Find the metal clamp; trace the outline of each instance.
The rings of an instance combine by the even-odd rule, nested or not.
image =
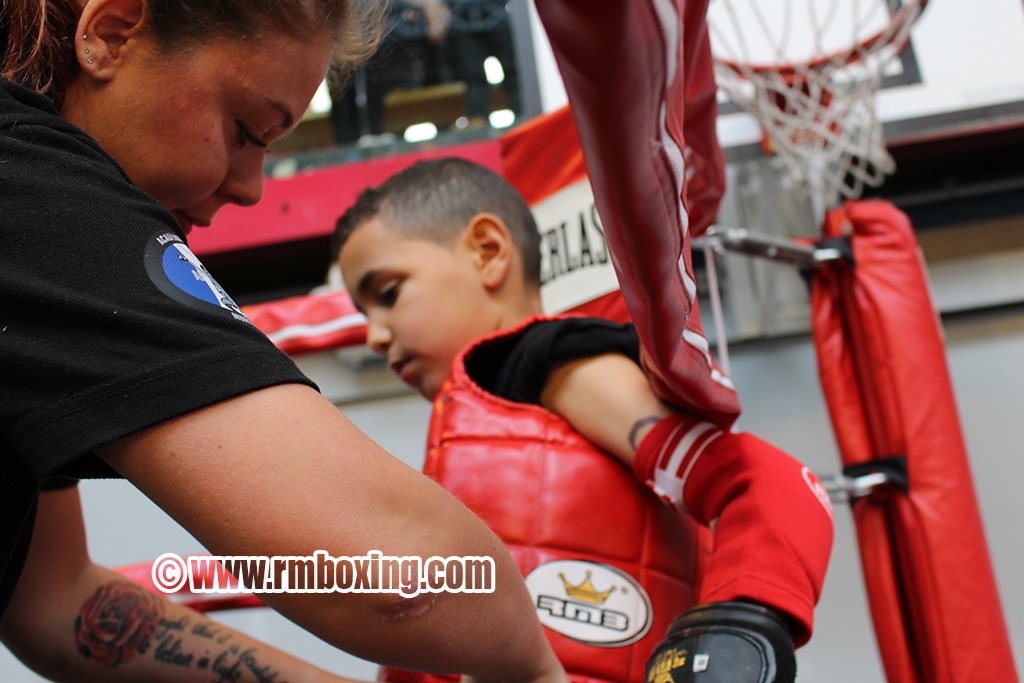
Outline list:
[[[841,473],[822,479],[822,483],[828,493],[830,500],[834,503],[847,503],[853,500],[867,496],[880,487],[890,485],[891,479],[886,472],[875,472],[855,477],[848,477]]]
[[[713,225],[703,236],[693,239],[693,246],[698,247],[709,245],[719,254],[731,251],[790,264],[806,269],[816,269],[824,263],[839,260],[846,257],[842,250],[833,246],[814,246],[800,243],[787,238],[752,233],[745,228],[729,228],[723,229]]]
[[[906,493],[910,488],[905,456],[895,455],[875,459],[859,464],[846,467],[843,472],[821,481],[833,502],[847,502],[868,496],[883,486]]]

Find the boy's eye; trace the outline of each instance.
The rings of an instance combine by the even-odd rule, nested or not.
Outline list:
[[[246,144],[252,144],[262,148],[267,146],[253,133],[242,123],[238,120],[237,124],[238,130],[238,144],[239,148],[244,148]]]
[[[399,289],[398,283],[389,283],[380,289],[378,296],[379,303],[384,306],[393,306],[398,297]]]

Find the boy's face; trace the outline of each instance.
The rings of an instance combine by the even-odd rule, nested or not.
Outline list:
[[[418,390],[425,398],[434,399],[448,374],[455,356],[468,342],[497,329],[493,315],[489,315],[486,289],[481,281],[472,251],[460,240],[450,249],[426,239],[405,237],[392,230],[378,215],[362,224],[351,234],[341,251],[339,259],[345,284],[355,304],[368,318],[368,346],[386,356],[388,365],[402,381]]]

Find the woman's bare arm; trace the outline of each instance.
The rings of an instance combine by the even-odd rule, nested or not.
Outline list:
[[[16,591],[0,625],[0,638],[26,664],[45,677],[58,681],[110,683],[142,681],[157,683],[208,683],[215,680],[260,683],[354,683],[349,679],[338,677],[214,621],[201,614],[134,585],[116,573],[91,563],[87,553],[79,497],[76,487],[42,493],[29,555]]]
[[[410,599],[393,593],[265,594],[265,601],[287,617],[335,645],[361,657],[396,666],[470,675],[481,681],[565,680],[540,627],[533,605],[515,565],[499,539],[452,496],[422,474],[385,452],[311,388],[286,384],[243,395],[140,432],[101,449],[101,455],[218,556],[307,556],[321,550],[333,557],[362,557],[375,550],[389,557],[492,557],[495,565],[493,593],[427,592]]]

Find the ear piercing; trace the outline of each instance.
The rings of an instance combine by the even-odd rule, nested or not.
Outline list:
[[[87,45],[83,50],[83,54],[90,55],[90,49]],[[90,56],[87,60],[87,64],[94,64],[94,58]],[[82,39],[86,41],[88,37],[87,34],[83,34]]]

